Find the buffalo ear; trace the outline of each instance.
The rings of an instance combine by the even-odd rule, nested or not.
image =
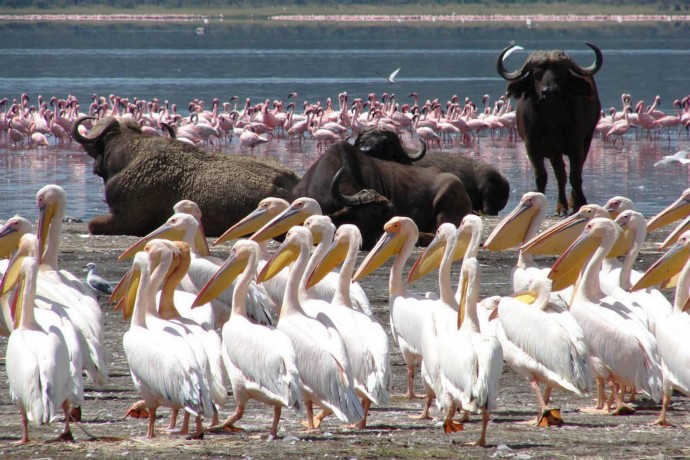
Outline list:
[[[529,75],[518,80],[509,82],[507,87],[506,94],[507,97],[514,97],[519,99],[524,93],[528,93],[531,88],[531,82],[532,80]]]

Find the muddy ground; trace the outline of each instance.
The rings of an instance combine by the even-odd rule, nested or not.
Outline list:
[[[158,438],[145,439],[146,420],[122,419],[125,409],[138,398],[131,380],[120,340],[128,324],[101,299],[106,321],[106,348],[111,355],[110,380],[104,388],[94,388],[87,383],[86,401],[80,426],[73,426],[74,443],[52,443],[62,428],[61,422],[43,427],[30,426],[31,443],[25,446],[13,445],[21,436],[20,413],[9,400],[3,358],[0,373],[0,458],[160,457],[333,458],[420,458],[501,457],[518,459],[568,457],[633,458],[653,457],[690,457],[690,399],[674,394],[669,419],[676,427],[664,428],[650,425],[657,417],[659,405],[638,397],[638,411],[632,416],[591,415],[578,410],[593,403],[592,397],[580,398],[570,394],[554,392],[553,406],[559,407],[567,424],[560,428],[539,428],[523,423],[535,417],[537,406],[529,385],[506,367],[500,383],[499,407],[492,415],[485,449],[464,445],[479,438],[480,420],[475,415],[462,432],[446,436],[440,426],[440,412],[433,410],[433,421],[413,419],[422,408],[422,399],[411,401],[401,396],[405,389],[405,367],[400,353],[391,339],[392,361],[395,387],[389,405],[371,410],[368,429],[362,430],[346,428],[336,419],[327,420],[317,433],[304,433],[300,423],[303,415],[284,410],[278,440],[271,442],[266,439],[273,411],[255,403],[250,405],[240,425],[245,431],[231,434],[207,434],[202,441],[187,440],[175,435],[164,434],[169,412],[165,409],[160,410],[157,422]],[[85,277],[84,264],[96,261],[101,275],[115,283],[127,269],[129,264],[116,262],[117,255],[134,241],[134,237],[90,236],[84,223],[66,224],[61,242],[60,265],[78,276]],[[516,252],[490,253],[482,250],[479,257],[482,268],[482,296],[509,293],[510,270],[516,259]],[[387,292],[387,264],[361,282],[373,305],[376,316],[388,331]],[[664,231],[651,237],[635,268],[645,270],[659,254],[654,243],[663,240]],[[437,290],[435,277],[429,276],[414,286],[415,291]],[[499,218],[486,218],[484,237],[497,223]],[[221,414],[227,417],[235,408],[231,397]],[[226,256],[230,245],[213,250],[217,255]],[[4,356],[5,338],[0,340],[0,356]],[[554,259],[544,258],[541,264],[550,266]],[[421,394],[421,381],[416,377],[417,392]]]

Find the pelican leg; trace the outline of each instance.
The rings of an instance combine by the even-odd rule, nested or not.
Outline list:
[[[415,399],[416,397],[414,390],[414,379],[415,371],[414,364],[407,364],[407,397],[410,399]]]
[[[203,439],[204,435],[204,431],[202,421],[202,417],[200,416],[196,416],[195,423],[195,433],[194,433],[186,438],[192,440],[199,440]],[[185,414],[189,414],[186,411]]]
[[[628,392],[630,393],[629,402],[633,403],[636,402],[636,398],[637,390],[635,386],[630,386],[632,387],[627,387]]]
[[[307,419],[307,430],[309,431],[313,431],[316,429],[314,425],[313,404],[311,400],[305,402],[305,408]]]
[[[154,430],[155,426],[155,421],[156,409],[155,407],[151,407],[150,409],[149,407],[149,422],[147,436],[149,438],[154,438],[155,436]]]
[[[634,414],[635,410],[633,407],[625,403],[622,398],[620,393],[624,386],[616,383],[612,378],[611,383],[611,390],[614,396],[615,401],[616,405],[615,409],[610,413],[613,415],[629,415]]]
[[[221,426],[222,430],[232,432],[236,432],[243,431],[243,428],[235,427],[234,424],[235,422],[241,419],[244,413],[245,409],[244,405],[238,405],[234,414],[227,418],[225,422]]]
[[[328,409],[322,409],[317,415],[313,417],[313,424],[315,429],[318,429],[323,420],[328,416],[332,415],[332,411]]]
[[[23,408],[19,411],[21,412],[22,428],[22,436],[21,440],[16,442],[16,444],[23,445],[21,444],[26,444],[30,442],[28,432],[28,418],[26,413],[24,409]]]
[[[71,408],[69,416],[70,416],[71,421],[73,421],[77,422],[81,421],[82,412],[80,406],[76,406],[72,408]]]
[[[366,428],[368,414],[371,403],[371,401],[366,397],[362,397],[362,399],[361,403],[364,410],[364,417],[361,421],[356,424],[357,429],[362,429]]]
[[[418,416],[409,416],[412,418],[424,420],[430,420],[433,418],[429,415],[429,411],[434,397],[433,393],[430,390],[426,395],[424,399],[424,405],[422,413]]]
[[[443,427],[445,433],[451,433],[461,431],[464,429],[464,425],[462,423],[454,421],[453,418],[456,412],[456,405],[452,402],[449,407],[444,420]]]
[[[490,415],[488,410],[482,410],[482,423],[481,434],[479,440],[474,444],[477,446],[486,447],[486,434]]]
[[[58,438],[59,441],[70,442],[74,441],[73,435],[72,435],[70,427],[70,405],[68,400],[65,400],[62,406],[65,418],[65,426],[63,432]]]
[[[140,400],[130,406],[123,418],[130,416],[133,418],[149,418],[149,413],[146,407],[146,401]]]
[[[541,389],[536,379],[532,377],[530,384],[537,398],[540,408],[537,418],[537,425],[541,427],[556,426],[561,426],[563,422],[559,409],[549,409],[542,395]]]
[[[270,439],[272,440],[277,438],[277,434],[282,408],[283,407],[279,405],[275,405],[277,406],[274,406],[274,416],[271,429],[270,435]]]
[[[174,434],[184,435],[189,434],[189,427],[190,415],[188,412],[184,411],[183,415],[183,419],[181,429],[177,432]]]
[[[167,428],[168,431],[171,431],[175,429],[178,415],[179,411],[177,408],[173,408],[175,409],[172,409],[171,414],[169,425]]]
[[[545,404],[549,404],[550,399],[552,391],[552,387],[547,386],[545,389],[543,397]]]
[[[601,411],[604,407],[605,395],[605,380],[602,378],[598,378],[596,379],[597,385],[597,402],[596,409]]]
[[[666,427],[670,427],[674,426],[667,420],[666,415],[667,409],[670,403],[672,391],[670,388],[669,390],[665,391],[663,396],[661,412],[657,420],[652,423],[652,424]]]

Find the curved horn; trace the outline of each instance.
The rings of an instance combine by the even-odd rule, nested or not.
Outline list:
[[[526,72],[524,66],[520,69],[516,71],[512,72],[508,72],[505,68],[503,64],[504,57],[515,48],[518,47],[515,45],[511,45],[502,50],[497,59],[497,71],[501,77],[507,80],[512,81],[517,80],[524,76]]]
[[[74,139],[81,144],[88,144],[93,143],[100,140],[113,126],[118,124],[118,122],[113,116],[111,119],[103,128],[98,130],[93,137],[90,138],[82,135],[78,130],[79,126],[83,122],[88,119],[97,119],[92,116],[82,116],[73,122],[71,130],[71,134]]]
[[[341,177],[345,170],[345,166],[341,166],[341,167],[338,171],[333,178],[331,185],[331,193],[335,200],[344,206],[348,206],[350,207],[360,205],[361,201],[351,196],[344,195],[340,190],[340,183]]]
[[[596,46],[590,43],[586,42],[584,43],[593,50],[595,54],[595,60],[593,64],[588,67],[583,68],[576,64],[573,65],[573,70],[580,75],[585,76],[591,76],[599,71],[603,63],[603,55],[600,49]]]
[[[418,161],[422,159],[425,155],[427,151],[427,145],[425,141],[421,139],[419,139],[422,145],[420,149],[416,154],[412,155],[408,153],[407,155],[411,161]]]
[[[167,131],[168,134],[170,138],[175,139],[176,139],[176,134],[174,130],[171,125],[165,122],[159,122],[159,124],[163,130]]]

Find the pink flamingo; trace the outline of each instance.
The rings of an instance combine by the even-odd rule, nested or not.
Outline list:
[[[243,130],[243,131],[239,137],[241,147],[249,147],[252,152],[254,148],[258,145],[263,144],[269,142],[268,138],[261,136],[254,132],[254,125],[246,125]]]
[[[625,106],[623,112],[623,120],[619,120],[614,122],[612,126],[607,133],[607,137],[613,138],[612,139],[614,146],[617,138],[620,138],[623,145],[624,143],[623,135],[629,131],[631,125],[630,124],[628,112],[629,106]]]
[[[420,115],[418,113],[413,116],[414,122],[415,132],[419,138],[423,140],[429,145],[436,144],[440,150],[442,148],[440,143],[441,139],[439,135],[433,129],[428,126],[419,126]]]
[[[316,122],[311,121],[311,125],[309,129],[313,139],[317,140],[317,149],[323,146],[325,147],[336,142],[340,140],[340,137],[331,131],[316,126]]]
[[[663,117],[657,118],[654,123],[656,127],[660,128],[667,128],[668,139],[670,140],[670,134],[671,128],[675,127],[680,125],[681,121],[681,105],[680,101],[676,99],[673,103],[674,108],[676,111],[676,115],[667,115]],[[680,136],[680,129],[679,134]]]

